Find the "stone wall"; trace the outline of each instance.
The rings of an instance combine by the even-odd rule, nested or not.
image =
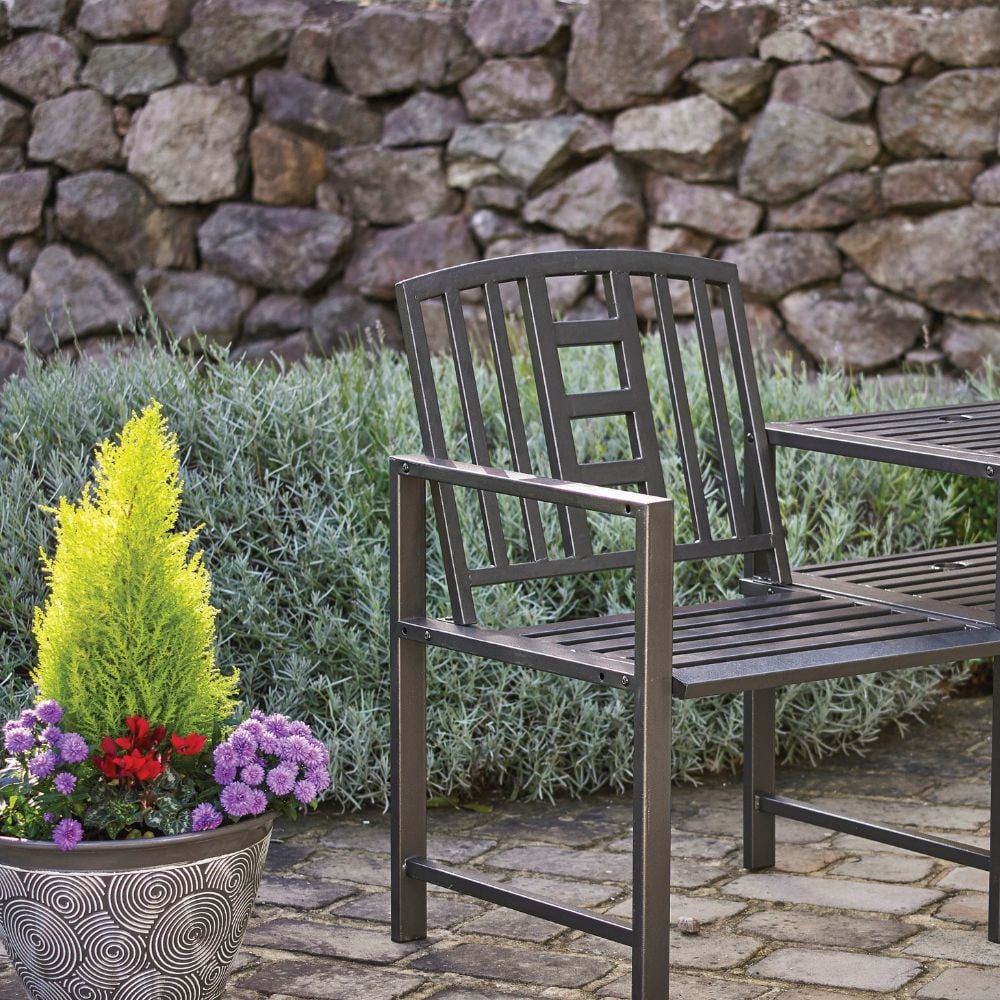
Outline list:
[[[329,351],[350,331],[381,324],[389,342],[399,342],[391,295],[394,280],[440,266],[534,249],[615,245],[721,256],[739,265],[754,336],[766,347],[868,371],[909,363],[974,368],[986,356],[1000,359],[1000,9],[983,7],[918,14],[881,5],[794,19],[766,4],[696,6],[691,0],[481,0],[439,11],[416,5],[361,6],[324,0],[7,0],[0,50],[0,368],[6,374],[23,365],[23,350],[109,351],[128,346],[118,327],[140,313],[144,291],[164,324],[180,339],[198,332],[250,358]],[[570,315],[599,310],[595,290],[576,280],[560,283],[555,304]]]

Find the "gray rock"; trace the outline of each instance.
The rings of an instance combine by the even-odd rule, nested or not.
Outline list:
[[[283,57],[288,51],[293,32],[300,26],[308,9],[301,0],[197,0],[192,10],[190,24],[178,41],[186,55],[189,74],[205,77],[212,81],[249,69],[265,61]]]
[[[303,297],[281,293],[268,295],[256,302],[245,318],[243,324],[244,336],[256,339],[290,335],[311,325],[312,308]]]
[[[803,230],[844,226],[856,221],[872,217],[882,212],[881,189],[881,174],[872,172],[849,172],[836,177],[828,181],[815,191],[790,204],[769,209],[768,228]]]
[[[53,245],[45,248],[35,262],[27,292],[12,312],[9,339],[18,344],[27,344],[43,354],[52,351],[58,343],[67,343],[77,337],[114,332],[119,326],[128,324],[140,311],[138,301],[130,288],[94,257],[75,254],[63,246]]]
[[[647,248],[656,252],[676,253],[697,256],[708,256],[714,242],[711,237],[682,227],[663,227],[654,225],[649,227],[647,238]]]
[[[292,34],[285,66],[286,70],[319,82],[325,79],[329,61],[329,51],[332,40],[333,24],[327,20],[313,21],[307,20]]]
[[[26,370],[26,361],[24,351],[7,341],[2,341],[0,345],[0,386],[12,377],[22,375]]]
[[[801,287],[836,278],[841,274],[840,258],[832,237],[822,233],[769,232],[752,237],[743,242],[726,248],[721,259],[737,264],[742,286],[750,297],[766,301],[774,301]]]
[[[875,96],[876,87],[861,77],[856,70],[847,63],[839,60],[808,65],[791,66],[781,69],[775,78],[771,93],[772,100],[807,108],[837,119],[865,118]]]
[[[739,188],[742,195],[769,202],[786,201],[813,189],[837,174],[865,167],[874,162],[881,150],[875,130],[867,126],[844,123],[814,111],[778,102],[770,102],[758,119],[739,172]]]
[[[877,284],[911,297],[937,310],[975,319],[1000,319],[1000,208],[969,206],[940,212],[915,220],[900,216],[856,224],[838,238],[838,247],[855,261]]]
[[[755,54],[760,38],[773,28],[777,20],[777,12],[772,6],[764,4],[751,4],[741,7],[729,7],[717,10],[705,9],[699,11],[689,23],[686,34],[686,42],[697,59],[725,59]]]
[[[267,207],[245,204],[227,204],[219,207],[199,229],[198,240],[203,263],[239,281],[258,286],[287,292],[309,292],[333,274],[350,242],[353,226],[348,218],[308,209]]]
[[[250,143],[254,201],[275,205],[309,205],[314,201],[318,188],[327,174],[326,149],[317,142],[264,120],[251,132]]]
[[[375,96],[424,87],[432,89],[456,83],[475,69],[479,59],[469,41],[450,14],[407,10],[386,6],[376,6],[365,10],[339,27],[334,33],[331,58],[337,78],[353,93],[363,96]]]
[[[486,184],[471,188],[468,192],[468,203],[475,208],[485,207],[507,212],[518,212],[525,201],[523,192],[510,186]]]
[[[527,203],[522,211],[527,222],[539,222],[595,245],[612,246],[630,246],[640,241],[645,225],[645,216],[640,186],[634,174],[615,155],[610,154],[577,171]]]
[[[118,164],[121,153],[121,141],[114,127],[111,103],[95,91],[81,90],[39,103],[32,113],[32,131],[28,146],[29,157],[39,162],[54,162],[71,172],[83,171]]]
[[[942,347],[951,363],[964,371],[977,372],[988,363],[995,369],[1000,369],[1000,325],[992,323],[977,323],[946,316],[942,339]]]
[[[571,241],[561,234],[530,235],[497,240],[490,246],[487,254],[488,258],[494,258],[529,253],[572,250],[579,248],[579,244]],[[590,287],[590,279],[579,275],[566,275],[547,280],[546,285],[551,309],[558,314],[566,312],[586,294]],[[507,282],[500,287],[501,301],[506,312],[521,312],[521,305],[518,290]]]
[[[977,160],[923,160],[891,165],[885,171],[882,178],[882,199],[886,209],[901,208],[938,208],[966,203],[972,200],[973,182],[983,169],[983,164]]]
[[[77,19],[77,27],[91,36],[101,39],[116,39],[149,35],[175,36],[186,23],[194,0],[84,0]]]
[[[488,60],[460,83],[459,88],[470,118],[475,120],[506,121],[543,117],[558,111],[565,105],[560,65],[557,61],[541,57]]]
[[[508,56],[529,54],[540,51],[550,44],[567,20],[555,0],[477,0],[470,8],[464,29],[477,49],[486,56]]]
[[[739,121],[733,114],[704,94],[665,103],[629,109],[618,115],[614,122],[613,141],[616,152],[633,157],[657,170],[673,174],[686,180],[724,180],[735,176],[740,137]]]
[[[977,177],[973,185],[972,192],[976,201],[989,204],[1000,204],[1000,164],[986,170]]]
[[[161,201],[178,204],[211,202],[238,196],[242,189],[246,172],[246,146],[251,110],[247,100],[225,88],[184,84],[152,95],[128,134],[126,145],[129,171],[144,181]]]
[[[806,359],[800,347],[786,332],[780,315],[771,307],[758,302],[749,302],[744,306],[750,342],[756,356],[766,364],[772,366],[786,364],[789,360],[796,367],[806,363]],[[725,329],[725,317],[716,326],[717,331]]]
[[[1000,69],[977,70],[947,71],[928,80],[909,79],[895,86],[884,88],[880,94],[877,109],[879,131],[886,146],[897,156],[906,158],[939,155],[957,158],[976,158],[995,153],[997,145],[997,125],[1000,114]]]
[[[395,311],[377,302],[372,301],[340,285],[313,305],[311,328],[314,337],[327,351],[359,342],[375,342],[402,348],[402,340]]]
[[[35,169],[27,171],[0,175],[0,240],[32,233],[41,226],[42,212],[50,187],[50,172],[45,169]]]
[[[823,51],[809,35],[802,31],[787,29],[782,29],[772,33],[761,39],[757,49],[761,59],[770,59],[787,63],[812,63],[822,58]]]
[[[775,67],[767,62],[747,57],[736,58],[696,63],[686,71],[685,78],[693,83],[706,94],[740,114],[744,114],[759,107],[768,96],[768,87]]]
[[[178,68],[170,47],[163,45],[123,44],[119,45],[99,45],[94,47],[81,77],[82,82],[108,96],[121,101],[136,101],[175,83],[179,77]]]
[[[26,280],[30,277],[30,273],[38,256],[43,248],[42,244],[39,239],[33,236],[24,236],[13,241],[8,251],[7,262],[12,271]]]
[[[862,8],[833,14],[814,23],[810,29],[814,38],[848,55],[857,63],[899,67],[904,68],[919,55],[922,47],[924,24],[918,17],[902,12],[869,8]]]
[[[0,145],[19,145],[24,142],[28,135],[29,114],[25,108],[16,102],[0,96]]]
[[[305,79],[289,72],[269,69],[257,73],[254,79],[254,101],[272,121],[304,132],[330,146],[347,146],[378,142],[382,130],[382,118],[380,113],[368,107],[365,102],[340,90]]]
[[[195,264],[195,235],[198,221],[195,213],[187,210],[158,206],[141,185],[128,175],[110,171],[96,171],[63,178],[57,185],[56,220],[60,231],[67,237],[95,251],[117,270],[133,273],[141,268],[193,268]]]
[[[389,156],[378,146],[361,146],[329,153],[330,172],[342,196],[355,213],[376,224],[398,225],[452,213],[461,206],[461,196],[447,186],[440,147],[432,147],[400,149]]]
[[[18,275],[0,265],[0,332],[7,330],[12,312],[24,293],[24,283]]]
[[[613,146],[613,132],[611,123],[604,119],[589,115],[583,115],[581,128],[574,135],[571,145],[571,149],[574,155],[589,158],[601,155],[612,150]]]
[[[519,217],[498,212],[490,208],[479,208],[470,215],[468,221],[469,228],[479,245],[485,247],[498,239],[524,236],[528,231]]]
[[[310,330],[301,330],[291,335],[280,338],[269,338],[238,345],[229,353],[232,360],[249,364],[263,364],[282,370],[293,364],[301,363],[309,357],[321,357],[327,355]]]
[[[241,322],[256,298],[254,290],[221,275],[198,272],[166,272],[156,280],[151,298],[152,309],[162,325],[178,341],[203,339],[217,344],[230,344],[239,337]]]
[[[7,15],[10,27],[19,30],[30,29],[58,33],[63,26],[67,14],[68,0],[15,0],[9,7]]]
[[[572,141],[583,125],[583,120],[576,116],[559,116],[549,119],[512,123],[490,123],[478,125],[461,125],[456,128],[447,147],[448,186],[466,189],[477,185],[505,178],[531,191],[542,187],[569,158],[572,152]]]
[[[75,48],[59,36],[46,33],[33,33],[20,36],[0,49],[0,84],[19,96],[31,101],[36,102],[59,96],[69,90],[75,85],[80,66],[80,58]]]
[[[408,277],[445,267],[467,262],[477,258],[476,248],[467,230],[464,218],[460,216],[447,216],[410,224],[406,226],[375,231],[358,247],[345,272],[344,283],[371,298],[394,300],[394,284]]]
[[[660,95],[666,92],[692,60],[692,55],[671,17],[666,5],[656,0],[631,0],[626,5],[614,0],[592,0],[579,10],[573,22],[571,45],[567,60],[566,90],[584,108],[593,111],[604,111],[627,107],[638,99]]]
[[[20,146],[6,146],[0,148],[0,173],[8,173],[18,171],[25,167],[26,162],[23,150]]]
[[[937,62],[946,66],[986,66],[1000,62],[1000,8],[981,6],[948,15],[928,24],[924,36],[924,45],[929,56]]]
[[[383,146],[402,147],[447,142],[451,137],[457,125],[465,123],[467,119],[461,100],[428,91],[419,91],[411,96],[400,106],[386,114],[382,139]]]
[[[739,197],[729,189],[716,186],[694,185],[663,175],[651,175],[647,183],[646,194],[652,221],[663,226],[683,226],[728,240],[744,240],[756,230],[763,211],[757,204]]]
[[[804,290],[792,293],[780,302],[780,309],[792,337],[806,348],[814,358],[825,364],[853,371],[872,371],[897,361],[916,342],[929,319],[929,313],[919,305],[862,282],[845,280],[841,287]]]

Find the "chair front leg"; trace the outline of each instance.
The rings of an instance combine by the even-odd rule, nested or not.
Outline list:
[[[632,968],[632,1000],[668,1000],[669,990],[671,739],[672,589],[672,505],[666,502],[647,509],[637,518],[636,629],[634,698],[634,798]]]
[[[418,478],[399,475],[394,468],[391,475],[390,536],[391,808],[391,939],[399,943],[423,938],[427,935],[426,882],[406,877],[406,858],[427,856],[426,819],[427,776],[426,771],[426,645],[406,639],[399,620],[410,617],[423,617],[426,613],[425,580],[425,520],[426,508],[425,483]]]
[[[773,794],[775,790],[775,693],[772,689],[744,692],[743,838],[744,868],[751,870],[770,868],[775,864],[775,817],[756,809],[756,796],[762,793]]]
[[[988,912],[988,938],[990,942],[1000,943],[1000,657],[993,660],[993,682],[991,739],[990,858]]]

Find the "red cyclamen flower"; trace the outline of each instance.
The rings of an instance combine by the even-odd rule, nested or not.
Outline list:
[[[175,751],[178,755],[185,756],[195,755],[202,750],[206,741],[205,737],[195,733],[190,733],[186,737],[182,737],[175,733],[171,735],[171,743]]]

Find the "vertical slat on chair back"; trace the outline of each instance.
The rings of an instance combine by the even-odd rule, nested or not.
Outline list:
[[[672,411],[676,448],[684,474],[693,538],[675,547],[678,559],[764,553],[776,567],[783,564],[784,548],[749,342],[735,266],[726,263],[678,255],[628,250],[584,250],[531,254],[466,264],[399,282],[397,294],[425,450],[436,457],[461,459],[595,485],[629,487],[664,496],[663,443],[658,440],[641,334],[631,282],[649,281],[663,363]],[[635,553],[595,551],[590,524],[582,510],[559,508],[559,551],[546,536],[543,514],[536,501],[520,501],[524,559],[514,559],[496,494],[480,492],[479,511],[486,564],[470,569],[454,491],[435,486],[433,494],[454,615],[460,623],[476,620],[471,587],[484,584],[630,566]],[[464,442],[447,441],[436,380],[447,370],[434,362],[426,330],[424,304],[433,301],[444,320],[464,423]],[[699,382],[707,396],[711,428],[696,428],[671,295],[671,280],[688,283],[701,359]],[[583,274],[603,281],[608,317],[573,320],[557,319],[551,304],[547,278]],[[519,385],[502,288],[517,286],[532,377],[530,402],[544,433],[546,469],[531,452],[525,412],[527,386]],[[560,350],[596,346],[613,348],[619,387],[579,393],[566,388]],[[574,420],[620,416],[626,423],[630,457],[601,461],[582,461],[574,440]],[[491,360],[500,402],[504,440],[492,444],[476,374],[476,350]],[[725,511],[728,533],[715,527],[699,443],[708,438],[717,471],[714,481]],[[484,345],[476,345],[466,322],[464,298],[474,291],[485,321]],[[719,353],[711,300],[713,289],[719,301],[729,349],[725,362]],[[724,363],[734,368],[738,399],[736,421],[726,397]],[[734,422],[744,436],[744,469],[739,464],[733,433]]]

